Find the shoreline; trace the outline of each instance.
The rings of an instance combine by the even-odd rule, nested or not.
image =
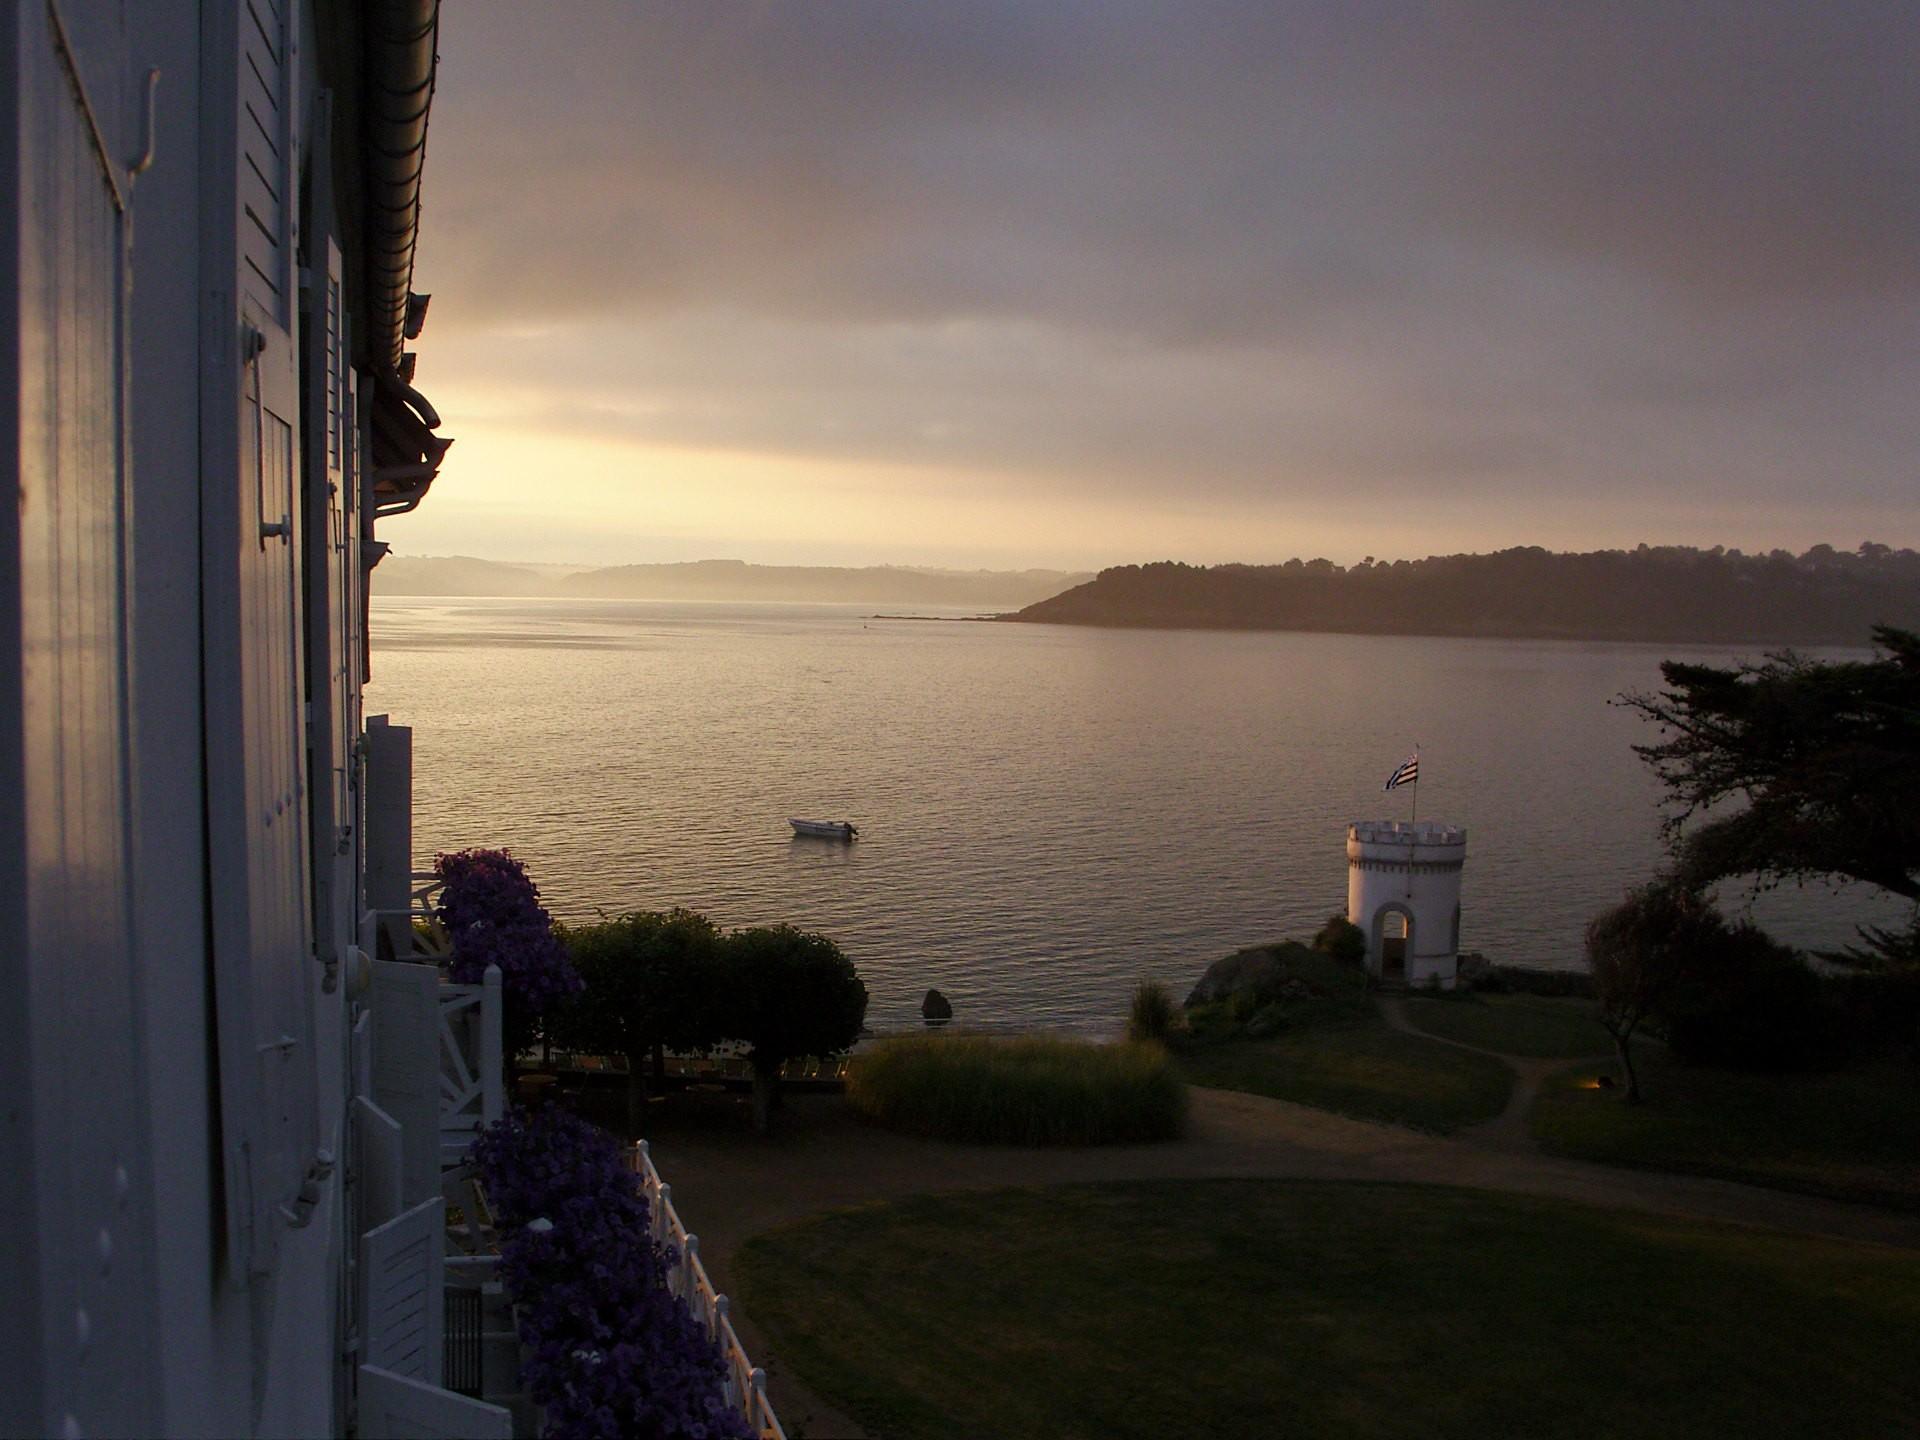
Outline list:
[[[902,621],[944,623],[982,623],[999,621],[1013,618],[1015,611],[989,614],[961,615],[937,615],[890,613],[875,613],[864,618],[875,621]]]

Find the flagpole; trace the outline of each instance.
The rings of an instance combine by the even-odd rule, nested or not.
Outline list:
[[[1417,825],[1418,760],[1420,747],[1416,741],[1415,758],[1415,772],[1413,782],[1411,786],[1412,796],[1412,816],[1409,824]]]

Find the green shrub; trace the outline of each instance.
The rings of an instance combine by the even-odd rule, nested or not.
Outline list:
[[[1490,966],[1477,980],[1475,988],[1491,993],[1506,994],[1529,994],[1552,998],[1594,998],[1595,990],[1589,971],[1570,969],[1551,969],[1540,967],[1496,964]]]
[[[1165,1043],[1174,1028],[1177,1012],[1170,992],[1159,981],[1143,980],[1135,988],[1131,1000],[1127,1031],[1129,1039],[1135,1042],[1151,1041]]]
[[[1880,1049],[1905,1053],[1920,1061],[1920,967],[1909,971],[1834,975],[1825,977],[1828,993],[1843,1018],[1848,1040],[1856,1053],[1871,1053]]]
[[[961,1035],[923,1035],[885,1040],[854,1057],[847,1080],[846,1096],[857,1110],[893,1128],[948,1139],[986,1143],[1049,1145],[1121,1143],[1173,1138],[1181,1132],[1186,1112],[1187,1094],[1164,1049],[1156,1044],[1101,1045],[1052,1037],[999,1038]]]
[[[1344,963],[1359,966],[1365,963],[1367,951],[1366,936],[1360,927],[1350,922],[1344,915],[1333,914],[1313,937],[1312,948],[1327,954]]]
[[[1828,986],[1795,951],[1773,940],[1746,921],[1728,923],[1717,917],[1696,946],[1691,972],[1657,1013],[1674,1055],[1685,1061],[1762,1072],[1780,1072],[1823,1068],[1839,1063],[1845,1056],[1844,1018]]]

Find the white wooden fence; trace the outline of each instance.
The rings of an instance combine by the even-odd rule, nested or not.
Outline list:
[[[671,1201],[671,1187],[662,1180],[651,1159],[647,1141],[634,1144],[628,1156],[649,1206],[651,1233],[672,1262],[667,1279],[669,1291],[682,1301],[719,1348],[726,1365],[725,1393],[730,1403],[742,1413],[761,1440],[787,1440],[767,1395],[765,1370],[753,1365],[730,1322],[728,1297],[716,1292],[698,1255],[698,1237],[688,1233]]]
[[[444,888],[444,882],[435,871],[413,871],[410,876],[409,900],[411,905],[408,914],[414,950],[420,957],[439,961],[451,957],[451,947],[435,913],[435,904],[438,892]]]
[[[487,965],[480,984],[439,983],[438,998],[440,1156],[443,1167],[461,1164],[476,1135],[502,1117],[505,1105],[502,1024],[502,975],[498,965]]]

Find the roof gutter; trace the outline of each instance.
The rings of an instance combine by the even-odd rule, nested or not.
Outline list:
[[[430,107],[435,86],[439,0],[371,0],[366,9],[367,85],[366,98],[368,207],[366,233],[368,355],[380,369],[404,375],[404,345],[409,336],[410,289],[419,224],[421,188]]]

